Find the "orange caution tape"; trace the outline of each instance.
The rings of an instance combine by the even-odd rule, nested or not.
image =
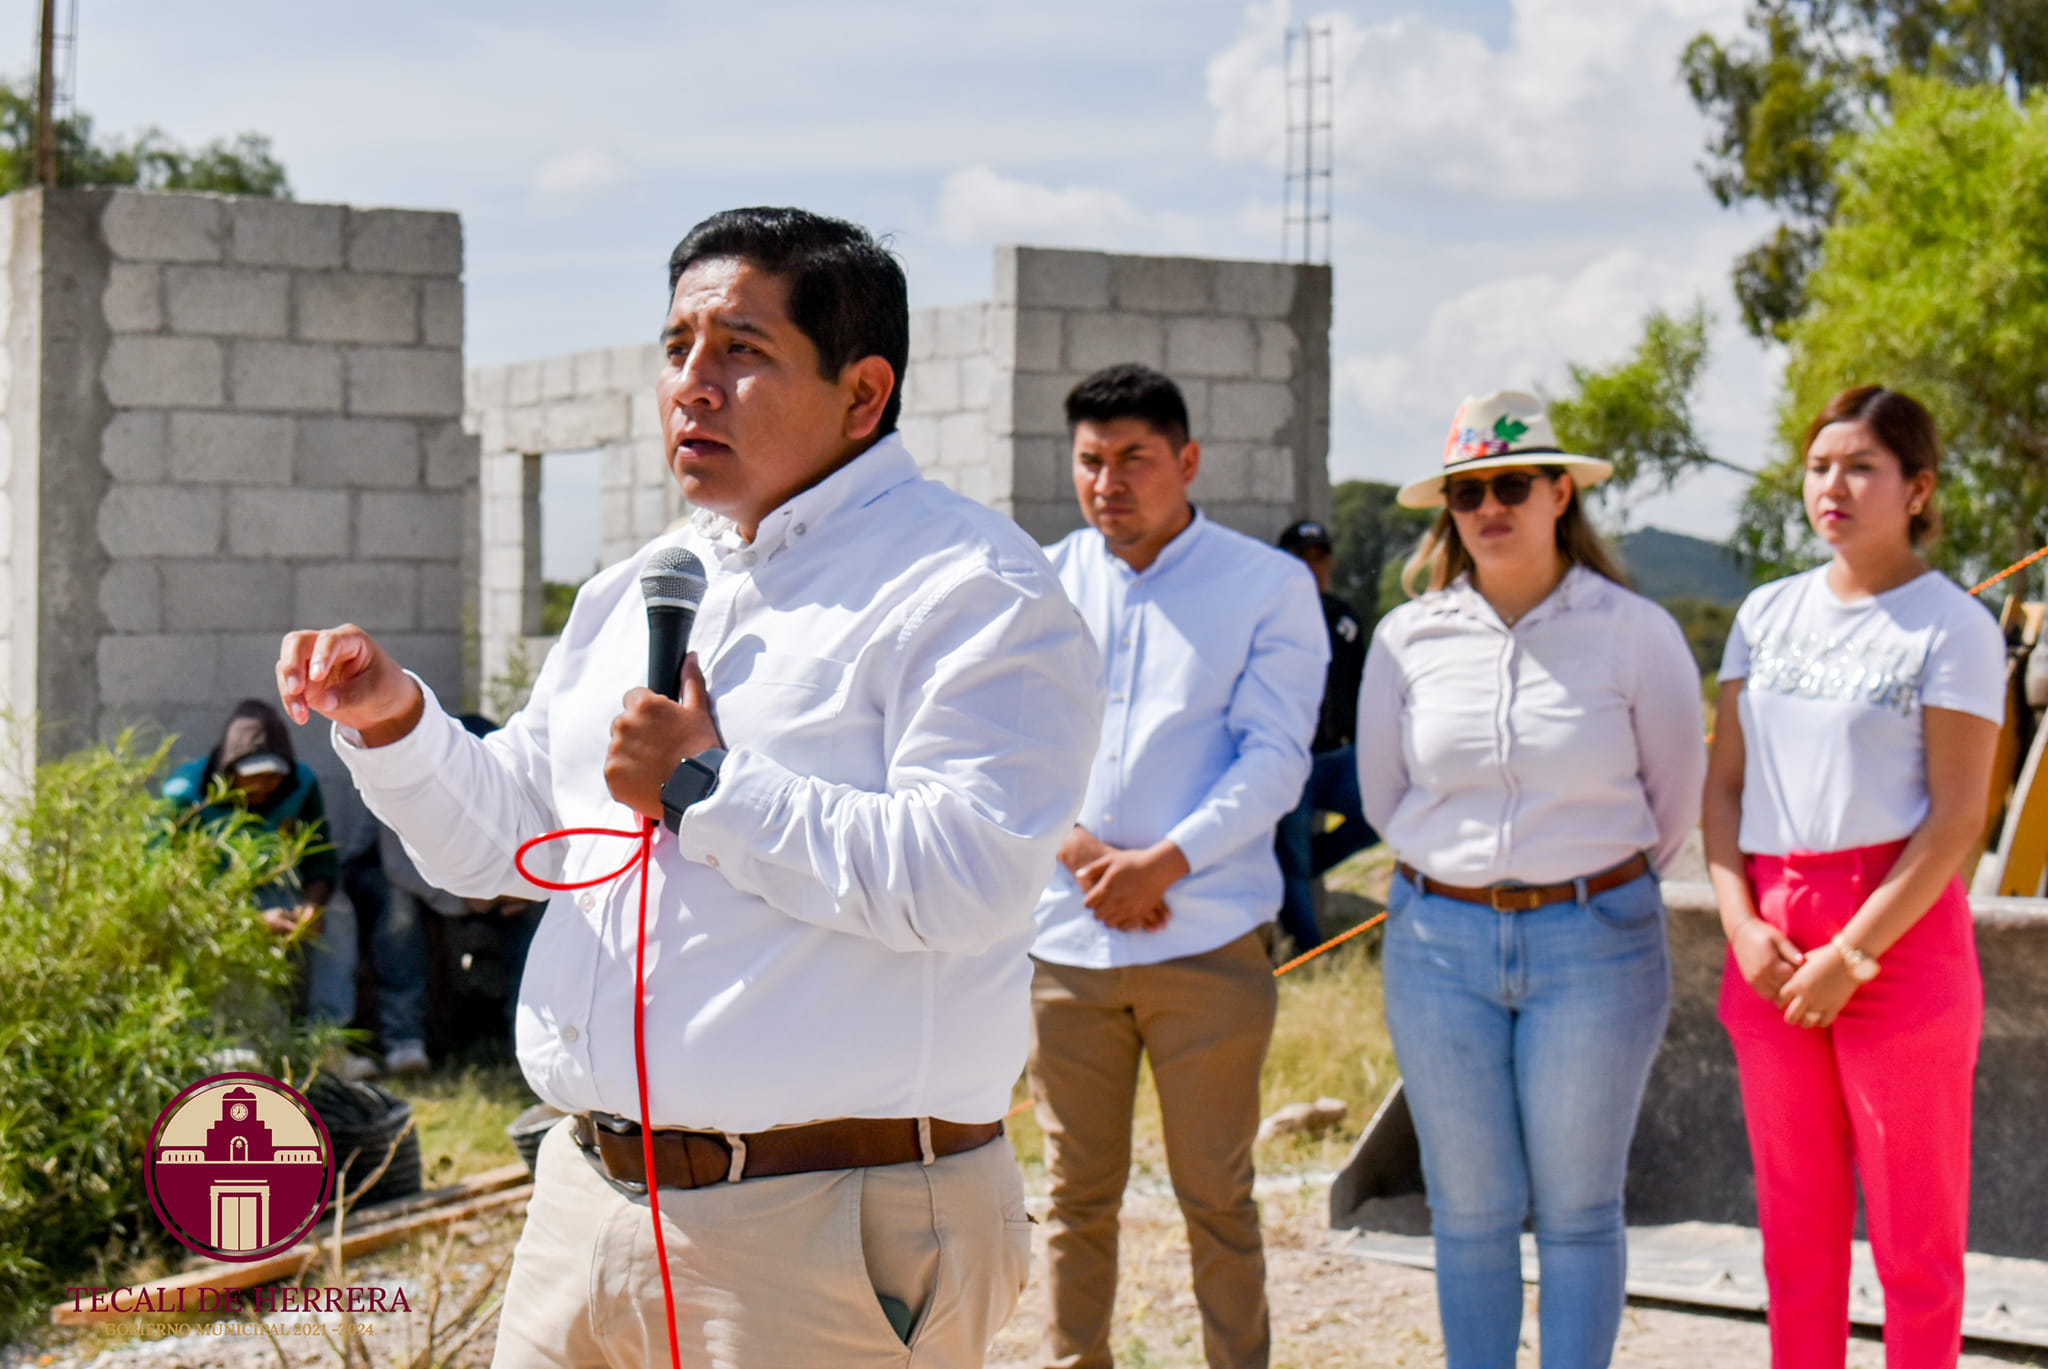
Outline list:
[[[2048,546],[2044,546],[1970,589],[1969,593],[1974,596],[1989,588],[2048,555]]]

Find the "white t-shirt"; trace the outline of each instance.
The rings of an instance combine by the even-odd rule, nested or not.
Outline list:
[[[1962,711],[2002,724],[2006,699],[2004,638],[1990,612],[1944,576],[1932,571],[1882,594],[1844,603],[1827,585],[1825,566],[1759,587],[1748,596],[1736,615],[1719,674],[1721,681],[1746,680],[1739,704],[1746,761],[1738,846],[1752,855],[1839,851],[1901,840],[1918,828],[1929,812],[1922,707]]]

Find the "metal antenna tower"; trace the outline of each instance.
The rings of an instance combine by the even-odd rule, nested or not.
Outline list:
[[[1323,20],[1286,31],[1284,53],[1286,128],[1286,169],[1284,186],[1282,260],[1292,260],[1297,249],[1301,262],[1326,264],[1330,261],[1333,185],[1334,56],[1330,21]],[[1320,256],[1316,251],[1320,229]]]

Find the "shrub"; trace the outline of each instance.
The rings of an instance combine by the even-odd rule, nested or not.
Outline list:
[[[252,914],[252,891],[288,874],[312,837],[273,835],[244,816],[208,830],[174,822],[152,793],[168,746],[143,754],[127,736],[39,768],[30,792],[0,806],[0,1334],[26,1327],[68,1279],[106,1285],[128,1260],[166,1244],[143,1187],[142,1160],[149,1127],[179,1089],[225,1067],[220,1053],[233,1048],[255,1053],[250,1067],[284,1074],[293,1055],[306,1060],[316,1042],[289,1025],[293,964],[287,947]]]

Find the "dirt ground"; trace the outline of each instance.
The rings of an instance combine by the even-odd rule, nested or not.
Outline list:
[[[1267,1236],[1275,1369],[1401,1369],[1443,1365],[1431,1276],[1425,1272],[1362,1260],[1337,1249],[1341,1236],[1326,1228],[1327,1180],[1274,1178],[1260,1184]],[[1181,1221],[1169,1194],[1140,1174],[1125,1207],[1123,1261],[1114,1347],[1122,1369],[1175,1369],[1203,1364]],[[68,1331],[36,1351],[0,1355],[0,1365],[45,1369],[257,1369],[334,1364],[339,1357],[316,1337],[190,1336],[115,1340]],[[1762,1320],[1631,1304],[1614,1363],[1624,1369],[1700,1369],[1704,1366],[1763,1366],[1769,1359]],[[417,1254],[412,1264],[379,1256],[352,1268],[352,1277],[367,1283],[405,1283],[416,1310],[409,1325],[388,1317],[365,1343],[373,1369],[405,1363],[425,1342],[425,1283]],[[487,1271],[517,1233],[517,1217],[509,1215],[462,1225],[451,1245],[442,1318]],[[988,1357],[991,1366],[1034,1365],[1047,1313],[1042,1228],[1032,1282]],[[2048,1363],[2048,1357],[1975,1346],[1961,1358],[1962,1369]],[[1884,1352],[1876,1340],[1860,1338],[1850,1345],[1850,1369],[1881,1369]],[[1527,1369],[1537,1366],[1533,1289],[1520,1364]],[[458,1358],[464,1365],[488,1363],[490,1336],[487,1330]]]

